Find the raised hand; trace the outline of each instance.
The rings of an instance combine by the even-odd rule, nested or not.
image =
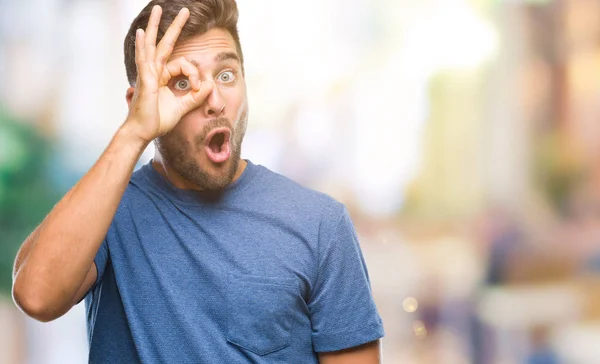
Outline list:
[[[214,86],[212,81],[200,82],[198,69],[188,60],[182,57],[171,61],[167,63],[182,29],[189,17],[189,10],[183,7],[159,43],[155,44],[162,11],[161,7],[157,5],[152,10],[146,30],[138,29],[136,33],[136,54],[137,76],[134,94],[131,103],[127,122],[132,126],[137,136],[143,140],[149,142],[173,129],[182,117],[188,112],[201,105],[212,90]],[[188,90],[173,91],[169,84],[172,80],[180,78],[176,84],[182,83],[187,86]]]

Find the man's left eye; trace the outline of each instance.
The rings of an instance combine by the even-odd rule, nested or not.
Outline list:
[[[225,71],[218,76],[218,80],[221,82],[226,83],[232,82],[235,78],[235,76],[233,72],[231,71]]]

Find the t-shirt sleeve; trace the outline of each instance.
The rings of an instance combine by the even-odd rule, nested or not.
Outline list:
[[[94,289],[101,280],[105,270],[107,264],[108,258],[108,253],[107,240],[105,239],[102,243],[94,259],[94,262],[96,266],[97,274],[96,280],[92,286],[83,297],[79,300],[78,304],[84,300]]]
[[[319,243],[319,260],[317,276],[308,305],[312,324],[312,339],[315,352],[327,352],[345,349],[361,345],[378,339],[384,336],[383,325],[373,299],[367,269],[352,222],[344,207],[341,216],[329,234],[320,234],[323,238]]]
[[[94,286],[98,284],[102,278],[107,264],[108,258],[108,253],[107,240],[105,239],[102,243],[94,259],[95,264],[97,269],[97,277]]]

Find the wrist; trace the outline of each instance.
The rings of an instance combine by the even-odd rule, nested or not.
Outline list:
[[[146,147],[150,144],[151,140],[147,140],[147,139],[140,136],[140,133],[136,132],[134,123],[127,121],[120,128],[117,133],[117,138],[121,140],[125,143],[140,151],[140,153],[144,151]]]

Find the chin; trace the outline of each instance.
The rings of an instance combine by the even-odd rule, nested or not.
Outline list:
[[[239,157],[236,163],[236,158],[232,156],[232,157],[225,161],[217,164],[204,156],[195,159],[196,168],[186,170],[181,173],[184,178],[198,186],[200,189],[211,190],[221,190],[228,186],[232,181],[237,171],[237,167],[239,163]]]

